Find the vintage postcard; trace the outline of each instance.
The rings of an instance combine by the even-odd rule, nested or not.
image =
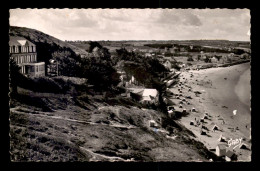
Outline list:
[[[108,161],[139,162],[226,162],[251,161],[251,72],[250,68],[251,56],[250,9],[159,9],[10,9],[9,45],[10,105],[10,160],[16,162],[24,161],[61,162],[75,161],[92,162]]]

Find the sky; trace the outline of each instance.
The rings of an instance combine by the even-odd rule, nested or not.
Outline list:
[[[38,30],[62,40],[186,40],[215,39],[239,41],[250,41],[250,9],[185,9],[11,9],[9,21],[11,26],[17,26],[31,28]]]

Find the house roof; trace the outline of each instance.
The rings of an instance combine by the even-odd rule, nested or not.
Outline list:
[[[9,42],[9,46],[27,46],[25,45],[30,46],[34,46],[36,45],[26,39],[22,37],[16,36],[10,36],[9,39],[10,39]]]
[[[224,144],[218,144],[217,147],[218,145],[219,149],[226,149],[227,146]]]
[[[144,89],[143,95],[141,96],[146,97],[150,97],[148,96],[156,97],[158,93],[159,92],[155,89]]]
[[[235,153],[229,150],[227,150],[226,155],[227,157],[231,158],[236,155],[235,154]]]
[[[152,100],[150,96],[145,96],[145,98],[144,96],[142,100],[145,101],[151,101]]]
[[[129,88],[127,89],[131,91],[130,92],[137,94],[143,94],[144,89],[136,88]]]

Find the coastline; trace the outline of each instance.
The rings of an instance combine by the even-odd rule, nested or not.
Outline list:
[[[248,99],[248,95],[251,91],[251,87],[248,76],[250,69],[250,62],[223,68],[212,68],[196,71],[185,71],[180,74],[180,81],[183,85],[182,92],[183,96],[191,95],[190,105],[183,104],[183,107],[189,111],[192,107],[196,108],[197,112],[190,112],[190,114],[184,117],[179,120],[183,125],[189,129],[196,135],[198,140],[205,144],[208,149],[215,149],[216,145],[219,144],[218,139],[221,135],[229,139],[234,139],[243,138],[244,143],[250,146],[249,138],[251,134],[250,130],[251,126],[251,119],[250,104]],[[190,121],[204,117],[204,112],[208,112],[211,116],[210,120],[207,120],[204,125],[209,129],[207,136],[203,135],[200,135],[200,128],[190,125]],[[245,161],[251,161],[251,151],[242,151],[237,149],[239,154],[238,160]],[[211,132],[211,129],[215,124],[219,126],[222,131]],[[170,89],[173,93],[178,93],[177,86]],[[176,105],[180,101],[174,98],[172,100]],[[196,90],[202,93],[198,96],[194,95]],[[192,92],[189,92],[187,86],[192,87]],[[237,114],[233,116],[233,110],[237,110]],[[177,110],[182,111],[182,109],[177,106]],[[226,122],[222,125],[222,118]],[[233,128],[237,128],[239,129],[234,131]],[[190,77],[192,73],[194,77]]]

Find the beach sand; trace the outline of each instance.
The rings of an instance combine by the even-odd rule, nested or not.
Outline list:
[[[250,77],[250,63],[246,63],[238,65],[222,68],[213,68],[196,71],[185,71],[180,74],[180,81],[182,84],[182,88],[178,87],[182,90],[182,95],[181,99],[186,96],[191,96],[193,99],[187,99],[191,105],[183,104],[183,108],[189,111],[189,115],[182,117],[179,121],[194,133],[199,141],[203,142],[208,149],[215,149],[218,143],[219,144],[218,138],[222,135],[223,137],[235,139],[243,138],[242,143],[248,144],[251,150],[251,144],[250,137],[251,133],[250,129],[251,127],[250,96],[251,92]],[[200,135],[200,126],[189,125],[191,120],[197,120],[203,117],[205,112],[208,112],[211,117],[205,120],[204,126],[208,128],[207,135]],[[238,160],[243,161],[251,161],[251,151],[249,150],[240,149],[237,146],[234,150],[238,156]],[[222,130],[213,132],[211,129],[215,124]],[[178,105],[180,100],[173,97],[171,100]],[[179,93],[176,86],[170,89],[174,93]],[[196,110],[196,112],[190,112],[193,106]],[[196,96],[195,91],[202,92]],[[236,115],[233,114],[233,110],[237,110]],[[176,110],[183,110],[180,108],[176,107]],[[192,91],[187,91],[190,86]],[[190,77],[192,73],[194,77]],[[230,147],[236,147],[234,145]]]

